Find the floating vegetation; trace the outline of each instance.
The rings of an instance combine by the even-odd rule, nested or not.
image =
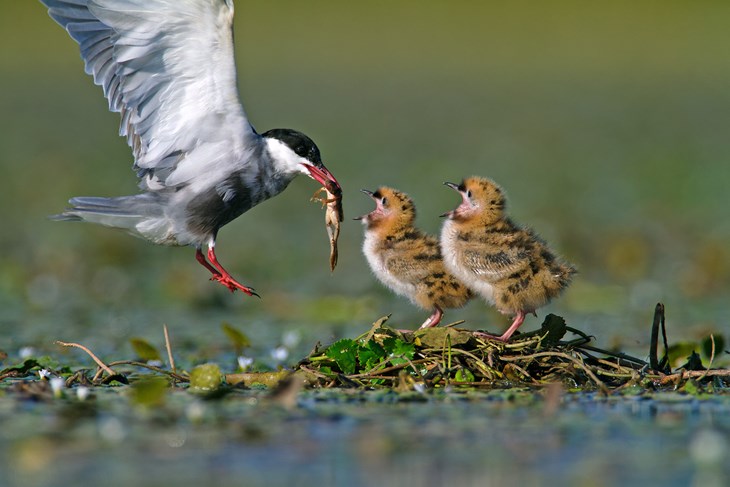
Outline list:
[[[430,390],[553,388],[559,386],[560,390],[631,394],[668,390],[679,390],[694,395],[730,392],[730,368],[712,368],[716,356],[723,350],[724,341],[712,337],[695,347],[683,343],[684,359],[677,357],[678,346],[668,346],[663,305],[658,303],[655,310],[648,361],[618,352],[603,350],[592,345],[593,337],[567,325],[564,319],[552,314],[548,315],[538,330],[517,335],[508,343],[487,339],[472,331],[456,328],[461,322],[445,326],[417,330],[413,332],[396,330],[387,325],[387,316],[376,321],[368,332],[354,339],[344,338],[324,347],[319,345],[292,369],[262,370],[248,371],[255,361],[240,354],[252,344],[245,334],[226,323],[222,327],[238,357],[239,371],[225,374],[218,364],[210,363],[194,366],[189,372],[176,368],[168,329],[163,327],[168,368],[162,361],[163,354],[153,345],[139,338],[130,340],[138,359],[105,363],[88,348],[78,343],[55,342],[61,346],[81,349],[97,366],[96,370],[85,368],[73,370],[48,357],[27,357],[19,364],[0,370],[0,384],[6,379],[35,379],[14,384],[15,390],[36,399],[60,397],[59,387],[88,387],[139,382],[133,390],[143,403],[155,403],[162,389],[184,386],[191,392],[209,399],[222,397],[235,388],[272,389],[272,397],[287,397],[284,403],[291,404],[294,393],[304,387],[315,388],[378,389],[424,393]],[[709,356],[709,367],[704,367],[697,349]],[[660,359],[658,354],[660,334],[665,352]],[[679,360],[687,362],[673,371],[671,364]]]

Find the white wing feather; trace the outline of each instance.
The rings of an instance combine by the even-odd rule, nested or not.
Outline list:
[[[237,94],[232,32],[233,0],[41,0],[49,9],[49,14],[79,43],[86,70],[103,89],[111,110],[122,114],[120,134],[126,137],[134,155],[135,165],[141,175],[154,176],[154,183],[170,187],[187,182],[195,176],[219,166],[246,160],[245,151],[258,136],[248,122]]]

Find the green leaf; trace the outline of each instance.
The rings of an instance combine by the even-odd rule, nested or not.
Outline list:
[[[141,338],[131,338],[130,343],[135,353],[140,360],[145,362],[152,361],[157,361],[161,360],[161,356],[159,352],[156,347],[151,344],[147,341]]]
[[[238,355],[243,349],[251,346],[250,339],[242,332],[229,323],[224,322],[221,326],[223,331],[235,349]]]
[[[219,367],[217,364],[209,363],[196,366],[192,371],[190,375],[190,389],[194,392],[208,392],[216,390],[221,386],[223,377]]]
[[[374,341],[369,341],[359,347],[358,354],[358,359],[361,366],[364,370],[371,370],[385,359],[386,355],[384,348]]]
[[[60,363],[55,359],[51,357],[47,356],[44,356],[37,358],[38,366],[45,369],[56,370],[60,367]]]
[[[21,363],[8,367],[0,371],[0,375],[4,376],[7,375],[11,375],[14,377],[18,377],[23,376],[29,374],[31,370],[38,367],[42,368],[36,359],[28,358]]]
[[[701,390],[697,382],[693,380],[688,380],[684,385],[681,390],[692,396],[697,396],[701,394]]]
[[[344,374],[349,375],[354,373],[356,369],[358,345],[353,339],[342,339],[332,344],[326,351],[325,355],[331,359],[334,360]]]
[[[394,365],[399,365],[408,362],[408,360],[412,360],[415,354],[415,345],[411,343],[408,343],[399,338],[389,337],[383,340],[383,347],[390,358],[390,362]]]
[[[454,378],[456,381],[463,382],[474,382],[475,378],[472,372],[468,369],[459,369],[456,373]]]

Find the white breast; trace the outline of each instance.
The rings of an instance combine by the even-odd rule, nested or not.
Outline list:
[[[386,269],[385,261],[388,256],[380,247],[380,241],[376,235],[372,232],[366,231],[363,246],[363,252],[375,276],[387,287],[397,294],[407,297],[416,304],[413,300],[416,290],[415,285],[400,280]]]
[[[440,240],[440,244],[444,262],[446,268],[451,273],[465,285],[474,292],[478,293],[490,303],[494,304],[494,291],[493,286],[482,277],[477,274],[471,269],[464,265],[463,255],[458,236],[458,230],[453,221],[449,219],[443,224]]]

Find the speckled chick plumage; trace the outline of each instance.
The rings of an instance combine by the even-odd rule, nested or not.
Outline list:
[[[463,180],[461,184],[444,183],[461,194],[462,202],[456,209],[444,215],[448,217],[443,226],[440,242],[446,268],[474,292],[482,296],[502,313],[515,316],[515,320],[507,331],[500,337],[489,337],[507,341],[522,323],[526,314],[533,313],[561,293],[569,284],[576,271],[574,267],[557,256],[540,237],[531,230],[515,224],[505,213],[506,199],[504,192],[497,184],[487,178],[471,177]]]
[[[372,270],[378,279],[395,293],[409,298],[415,305],[427,310],[433,310],[432,315],[422,324],[421,328],[436,326],[440,322],[443,308],[457,308],[463,306],[471,296],[470,290],[445,269],[440,250],[438,239],[421,231],[415,227],[416,208],[412,200],[406,193],[387,187],[380,187],[376,192],[362,191],[372,197],[376,204],[376,209],[360,218],[365,226],[365,235],[363,251]]]

